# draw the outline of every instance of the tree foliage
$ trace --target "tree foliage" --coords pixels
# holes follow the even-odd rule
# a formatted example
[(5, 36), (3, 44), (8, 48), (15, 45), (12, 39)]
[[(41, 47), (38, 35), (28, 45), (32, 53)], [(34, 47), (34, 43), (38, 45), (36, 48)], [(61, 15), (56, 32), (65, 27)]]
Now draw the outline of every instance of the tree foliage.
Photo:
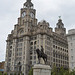
[(1, 75), (2, 75), (1, 71), (0, 74)]
[[(70, 71), (68, 70), (70, 69), (66, 70), (62, 67), (58, 70), (56, 67), (54, 67), (51, 72), (51, 75), (75, 75), (75, 69), (71, 71)], [(33, 75), (33, 70), (32, 67), (28, 74), (29, 75)]]
[(28, 74), (29, 75), (33, 75), (33, 69), (31, 68)]
[[(59, 70), (58, 72), (58, 69), (55, 67), (54, 67), (51, 72), (51, 75), (75, 75), (75, 69), (71, 70), (73, 71), (65, 70), (62, 66)], [(33, 69), (31, 68), (28, 74), (29, 75), (33, 75)], [(4, 73), (4, 75), (7, 75), (7, 73)], [(1, 75), (2, 75), (1, 71), (0, 74)], [(23, 75), (21, 72), (20, 74)], [(13, 74), (16, 75), (16, 73)], [(19, 75), (19, 74), (18, 74), (18, 75)]]
[(7, 75), (7, 73), (4, 73), (4, 75)]
[(58, 72), (58, 70), (55, 66), (52, 70), (52, 71), (51, 75), (75, 75), (75, 70), (69, 71), (70, 70), (65, 70), (62, 66), (59, 70)]

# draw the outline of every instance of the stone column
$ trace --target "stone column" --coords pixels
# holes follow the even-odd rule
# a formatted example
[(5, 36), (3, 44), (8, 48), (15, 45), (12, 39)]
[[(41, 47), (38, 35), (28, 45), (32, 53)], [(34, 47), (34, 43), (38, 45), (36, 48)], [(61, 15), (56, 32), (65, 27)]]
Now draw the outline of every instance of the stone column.
[(51, 70), (50, 66), (47, 65), (37, 64), (35, 66), (34, 64), (33, 71), (33, 75), (51, 75)]

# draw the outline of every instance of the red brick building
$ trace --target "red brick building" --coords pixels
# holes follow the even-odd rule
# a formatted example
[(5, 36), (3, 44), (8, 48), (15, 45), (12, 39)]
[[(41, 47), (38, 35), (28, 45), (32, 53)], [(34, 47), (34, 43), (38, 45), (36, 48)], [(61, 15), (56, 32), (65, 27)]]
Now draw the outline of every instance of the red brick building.
[(0, 62), (0, 71), (3, 72), (4, 72), (4, 66), (5, 62), (3, 61), (4, 62)]

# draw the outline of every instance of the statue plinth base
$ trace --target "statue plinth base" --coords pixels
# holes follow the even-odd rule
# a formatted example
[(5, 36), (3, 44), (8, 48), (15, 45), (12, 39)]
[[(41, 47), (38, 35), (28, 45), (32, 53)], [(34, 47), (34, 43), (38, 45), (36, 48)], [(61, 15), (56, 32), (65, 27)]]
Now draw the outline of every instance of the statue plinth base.
[(51, 70), (50, 66), (46, 65), (39, 64), (35, 64), (33, 68), (33, 75), (51, 75)]

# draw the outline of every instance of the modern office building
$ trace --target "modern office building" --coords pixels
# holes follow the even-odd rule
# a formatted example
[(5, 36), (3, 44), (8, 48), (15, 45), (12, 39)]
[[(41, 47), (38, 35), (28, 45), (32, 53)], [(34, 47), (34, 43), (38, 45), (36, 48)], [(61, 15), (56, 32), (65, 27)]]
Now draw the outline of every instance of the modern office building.
[[(18, 22), (15, 26), (14, 24), (14, 30), (11, 31), (11, 34), (8, 35), (6, 42), (7, 42), (6, 51), (5, 68), (5, 72), (8, 72), (9, 73), (23, 71), (21, 72), (25, 75), (28, 75), (28, 72), (31, 67), (32, 66), (37, 63), (38, 63), (38, 61), (36, 51), (37, 48), (41, 49), (41, 47), (42, 45), (44, 49), (44, 53), (46, 53), (48, 57), (47, 56), (48, 61), (47, 59), (47, 64), (51, 66), (52, 68), (54, 65), (58, 68), (60, 68), (62, 66), (66, 69), (67, 69), (69, 65), (68, 58), (68, 45), (66, 37), (65, 38), (66, 32), (66, 28), (64, 28), (64, 24), (63, 24), (61, 19), (59, 17), (58, 23), (57, 23), (55, 28), (55, 32), (53, 32), (53, 28), (51, 28), (48, 22), (44, 20), (43, 20), (39, 22), (37, 22), (36, 15), (36, 11), (33, 7), (33, 2), (32, 4), (31, 0), (27, 0), (24, 4), (23, 8), (21, 8), (20, 17), (18, 18)], [(45, 63), (44, 62), (41, 58), (41, 63)]]
[(75, 53), (74, 55), (75, 51), (75, 29), (71, 29), (70, 31), (69, 29), (67, 36), (68, 44), (69, 56), (69, 66), (70, 70), (74, 69), (75, 67)]

